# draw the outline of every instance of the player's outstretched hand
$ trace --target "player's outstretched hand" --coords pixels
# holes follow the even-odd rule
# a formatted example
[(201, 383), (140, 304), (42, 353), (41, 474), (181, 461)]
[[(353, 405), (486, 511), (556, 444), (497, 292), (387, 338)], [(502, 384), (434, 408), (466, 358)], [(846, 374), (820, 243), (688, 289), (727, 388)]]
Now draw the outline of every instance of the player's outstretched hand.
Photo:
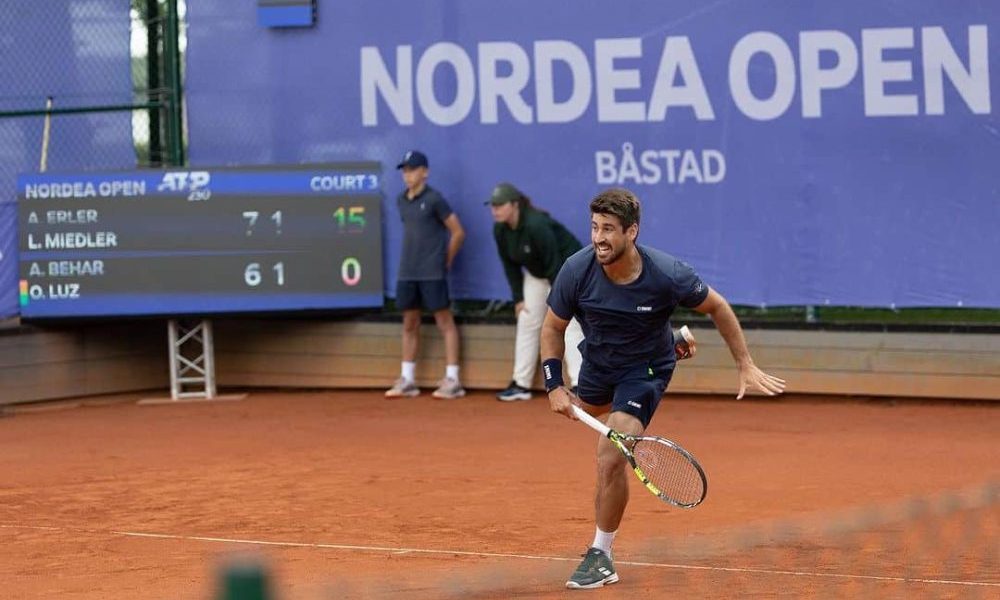
[(786, 381), (779, 378), (768, 374), (764, 372), (752, 363), (740, 367), (739, 371), (740, 383), (737, 399), (742, 399), (748, 389), (755, 389), (760, 391), (767, 395), (772, 396), (783, 393), (785, 388)]
[(550, 407), (553, 412), (560, 413), (566, 416), (572, 420), (578, 420), (572, 408), (574, 398), (572, 392), (564, 386), (559, 386), (551, 391), (548, 395), (550, 403)]

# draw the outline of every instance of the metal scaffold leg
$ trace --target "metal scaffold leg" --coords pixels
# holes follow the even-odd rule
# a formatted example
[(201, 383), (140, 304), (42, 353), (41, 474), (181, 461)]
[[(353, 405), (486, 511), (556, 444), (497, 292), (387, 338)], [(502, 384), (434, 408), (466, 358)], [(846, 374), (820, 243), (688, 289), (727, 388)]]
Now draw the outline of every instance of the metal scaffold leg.
[(214, 344), (211, 321), (206, 319), (195, 322), (186, 322), (172, 318), (168, 323), (168, 338), (171, 393), (169, 399), (142, 399), (139, 404), (147, 404), (183, 401), (216, 400), (242, 400), (247, 394), (229, 395), (221, 396), (217, 394), (215, 377)]
[(168, 325), (169, 351), (170, 355), (171, 399), (193, 398), (212, 399), (216, 394), (214, 367), (214, 349), (211, 324), (210, 320), (203, 320), (189, 327), (178, 320), (169, 320)]

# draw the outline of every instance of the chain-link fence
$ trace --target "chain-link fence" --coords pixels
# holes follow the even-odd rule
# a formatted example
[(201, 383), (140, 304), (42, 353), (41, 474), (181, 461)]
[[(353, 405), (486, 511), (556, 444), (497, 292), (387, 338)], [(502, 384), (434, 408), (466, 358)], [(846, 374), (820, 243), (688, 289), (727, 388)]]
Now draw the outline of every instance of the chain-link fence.
[(15, 292), (16, 182), (19, 173), (113, 169), (184, 164), (181, 98), (181, 62), (183, 3), (173, 0), (67, 0), (56, 2), (29, 0), (0, 0), (0, 57), (0, 75), (6, 84), (0, 90), (0, 239), (0, 319), (10, 316)]
[(71, 0), (64, 2), (38, 2), (30, 0), (4, 0), (11, 19), (5, 19), (0, 45), (4, 47), (5, 80), (16, 83), (0, 93), (0, 152), (5, 153), (0, 165), (0, 178), (6, 187), (20, 172), (73, 169), (126, 168), (182, 163), (183, 155), (179, 98), (182, 6), (175, 0), (132, 0), (128, 11), (120, 0)]

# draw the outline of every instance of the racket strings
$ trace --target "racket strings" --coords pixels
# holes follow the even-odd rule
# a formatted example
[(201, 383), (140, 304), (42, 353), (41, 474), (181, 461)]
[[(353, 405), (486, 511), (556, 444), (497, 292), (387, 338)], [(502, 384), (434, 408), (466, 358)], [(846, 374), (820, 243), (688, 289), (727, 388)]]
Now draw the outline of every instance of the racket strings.
[(663, 496), (683, 505), (693, 505), (698, 503), (704, 498), (705, 484), (702, 474), (686, 455), (670, 445), (655, 441), (639, 440), (633, 450), (636, 463), (652, 484), (659, 488)]

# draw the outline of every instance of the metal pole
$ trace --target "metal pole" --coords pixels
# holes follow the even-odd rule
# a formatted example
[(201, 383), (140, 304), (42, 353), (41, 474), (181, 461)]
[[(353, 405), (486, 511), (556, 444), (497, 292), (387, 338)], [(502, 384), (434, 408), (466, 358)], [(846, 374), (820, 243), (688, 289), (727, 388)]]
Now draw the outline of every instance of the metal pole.
[(5, 111), (0, 111), (0, 119), (8, 118), (29, 117), (52, 115), (81, 114), (109, 112), (120, 112), (146, 109), (163, 106), (159, 102), (149, 102), (147, 103), (115, 105), (91, 106), (37, 109)]
[(185, 163), (183, 137), (181, 67), (179, 44), (180, 31), (177, 4), (177, 0), (166, 0), (167, 12), (166, 29), (163, 42), (164, 48), (164, 68), (166, 80), (165, 84), (168, 89), (167, 128), (169, 137), (169, 147), (170, 165), (182, 167)]
[(170, 368), (171, 396), (173, 400), (179, 399), (181, 390), (180, 386), (178, 368), (179, 362), (178, 351), (179, 353), (178, 342), (178, 325), (176, 320), (170, 319), (168, 323), (169, 364)]
[(206, 398), (211, 399), (215, 398), (216, 394), (215, 369), (214, 358), (214, 343), (211, 320), (205, 319), (202, 321), (203, 331), (203, 348), (204, 364), (205, 390)]
[[(159, 0), (146, 0), (146, 11), (145, 20), (147, 31), (147, 80), (146, 84), (147, 94), (151, 94), (153, 90), (159, 90), (161, 85), (160, 62), (159, 50), (161, 37), (159, 11)], [(149, 160), (150, 166), (159, 166), (163, 164), (163, 151), (161, 137), (161, 113), (158, 105), (148, 110), (149, 128)]]
[(44, 120), (42, 142), (39, 171), (43, 173), (47, 171), (47, 161), (50, 141), (51, 125), (51, 111), (53, 104), (53, 98), (49, 95), (46, 99), (46, 112)]

